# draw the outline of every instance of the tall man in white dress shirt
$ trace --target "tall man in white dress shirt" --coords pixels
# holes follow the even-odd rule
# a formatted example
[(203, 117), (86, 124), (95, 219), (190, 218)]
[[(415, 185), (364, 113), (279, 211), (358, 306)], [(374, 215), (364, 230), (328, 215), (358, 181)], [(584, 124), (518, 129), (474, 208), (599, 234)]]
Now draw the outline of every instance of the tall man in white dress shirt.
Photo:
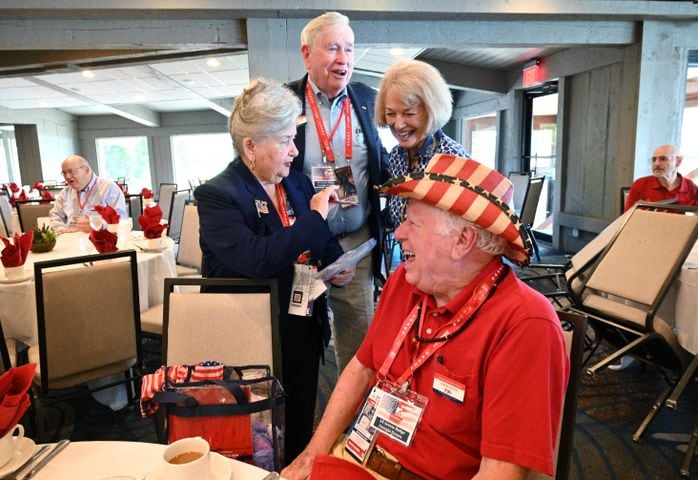
[[(327, 219), (331, 230), (346, 252), (370, 238), (380, 239), (379, 198), (373, 187), (387, 178), (386, 163), (387, 153), (382, 146), (374, 120), (375, 90), (360, 82), (350, 82), (354, 65), (354, 35), (347, 17), (337, 12), (328, 12), (310, 21), (301, 33), (301, 53), (308, 73), (303, 78), (288, 85), (302, 101), (306, 122), (299, 125), (295, 141), (299, 152), (293, 163), (293, 168), (303, 172), (311, 179), (317, 191), (332, 183), (343, 185), (351, 182), (356, 188), (354, 202), (358, 197), (358, 204), (333, 209)], [(342, 288), (330, 288), (329, 304), (333, 314), (333, 332), (338, 369), (340, 373), (353, 356), (361, 342), (373, 315), (374, 276), (380, 276), (380, 250), (375, 248), (372, 256), (359, 263), (353, 280)]]
[(49, 214), (52, 228), (58, 232), (91, 231), (87, 215), (94, 213), (93, 207), (97, 205), (110, 206), (122, 217), (127, 217), (124, 194), (118, 186), (113, 182), (95, 175), (86, 159), (77, 155), (71, 155), (62, 162), (62, 174), (65, 179), (67, 186), (56, 195), (54, 205)]

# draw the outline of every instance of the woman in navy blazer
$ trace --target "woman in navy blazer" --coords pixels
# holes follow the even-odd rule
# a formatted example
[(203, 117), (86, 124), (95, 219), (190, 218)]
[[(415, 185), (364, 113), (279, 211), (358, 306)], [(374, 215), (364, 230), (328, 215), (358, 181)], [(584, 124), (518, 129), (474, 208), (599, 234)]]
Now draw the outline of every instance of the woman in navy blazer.
[[(200, 220), (200, 243), (203, 254), (203, 271), (206, 277), (277, 279), (279, 295), (279, 326), (282, 348), (282, 383), (286, 392), (285, 462), (290, 462), (305, 447), (312, 434), (320, 358), (329, 334), (327, 307), (324, 294), (314, 301), (310, 317), (288, 314), (295, 263), (309, 263), (320, 268), (334, 261), (344, 252), (331, 233), (325, 220), (333, 200), (337, 200), (336, 187), (331, 187), (316, 194), (309, 179), (302, 174), (291, 169), (292, 160), (298, 153), (293, 140), (296, 133), (296, 121), (301, 111), (300, 102), (288, 89), (273, 81), (258, 79), (251, 82), (236, 100), (229, 123), (233, 143), (239, 156), (222, 172), (195, 190)], [(341, 286), (352, 278), (353, 272), (344, 272), (331, 280), (333, 284)]]

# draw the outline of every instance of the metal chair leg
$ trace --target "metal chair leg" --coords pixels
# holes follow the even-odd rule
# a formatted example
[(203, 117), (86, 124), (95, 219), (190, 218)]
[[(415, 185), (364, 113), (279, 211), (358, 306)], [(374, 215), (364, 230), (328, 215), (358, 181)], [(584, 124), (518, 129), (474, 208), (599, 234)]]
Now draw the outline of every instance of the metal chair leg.
[(696, 449), (698, 445), (698, 422), (692, 434), (691, 438), (686, 455), (684, 459), (684, 462), (680, 470), (680, 474), (685, 477), (690, 477), (690, 467), (694, 460), (695, 459)]
[(677, 407), (678, 400), (682, 393), (685, 388), (695, 375), (698, 368), (698, 356), (697, 354), (689, 365), (684, 373), (675, 387), (673, 391), (667, 400), (666, 403), (669, 408), (676, 409)]
[(636, 431), (632, 437), (633, 441), (639, 442), (646, 429), (650, 423), (661, 409), (671, 392), (673, 388), (673, 384), (662, 393), (652, 407), (650, 411)]

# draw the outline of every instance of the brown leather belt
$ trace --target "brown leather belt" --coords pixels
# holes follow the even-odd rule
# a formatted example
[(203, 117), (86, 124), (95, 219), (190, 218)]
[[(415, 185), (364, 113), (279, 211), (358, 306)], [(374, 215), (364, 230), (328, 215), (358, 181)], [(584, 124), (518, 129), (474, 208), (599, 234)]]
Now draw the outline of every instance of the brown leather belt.
[(390, 459), (381, 451), (379, 447), (375, 446), (370, 453), (366, 465), (370, 469), (390, 480), (424, 480), (422, 477), (408, 470), (397, 462)]

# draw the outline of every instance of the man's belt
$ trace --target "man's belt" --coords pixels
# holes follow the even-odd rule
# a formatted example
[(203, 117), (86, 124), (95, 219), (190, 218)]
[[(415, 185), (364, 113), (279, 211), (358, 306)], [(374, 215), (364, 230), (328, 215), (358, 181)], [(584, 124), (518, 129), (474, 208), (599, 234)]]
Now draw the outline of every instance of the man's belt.
[(388, 458), (377, 445), (373, 447), (367, 459), (366, 467), (385, 477), (390, 480), (424, 480), (424, 478), (406, 469), (399, 463)]

